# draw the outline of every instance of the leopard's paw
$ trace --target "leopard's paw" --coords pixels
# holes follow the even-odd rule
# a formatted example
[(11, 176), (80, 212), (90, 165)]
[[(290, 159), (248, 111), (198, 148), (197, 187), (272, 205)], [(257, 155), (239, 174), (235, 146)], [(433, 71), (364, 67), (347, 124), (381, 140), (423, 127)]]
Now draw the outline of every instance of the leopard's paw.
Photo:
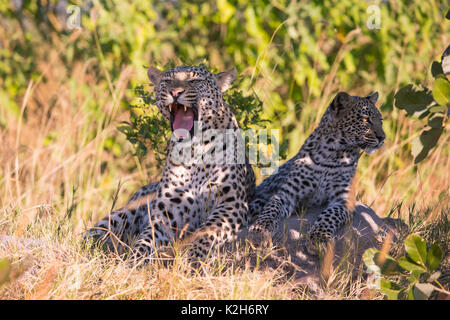
[(330, 243), (334, 241), (332, 237), (329, 233), (315, 229), (313, 229), (308, 233), (306, 245), (306, 250), (310, 255), (314, 255), (314, 256), (318, 255), (322, 252), (325, 252), (328, 248)]
[(249, 232), (248, 238), (250, 242), (256, 246), (261, 246), (265, 244), (273, 242), (272, 241), (272, 233), (266, 228), (262, 226), (258, 225), (254, 225), (250, 227)]

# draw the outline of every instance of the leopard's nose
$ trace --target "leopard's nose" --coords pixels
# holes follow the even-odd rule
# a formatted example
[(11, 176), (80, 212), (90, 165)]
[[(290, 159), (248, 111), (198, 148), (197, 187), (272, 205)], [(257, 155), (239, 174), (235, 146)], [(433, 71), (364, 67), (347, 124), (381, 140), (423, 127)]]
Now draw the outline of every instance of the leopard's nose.
[(171, 89), (170, 92), (173, 97), (177, 97), (183, 93), (184, 92), (184, 88), (179, 87), (177, 88)]
[(385, 135), (384, 133), (377, 133), (376, 135), (379, 141), (384, 141), (386, 136)]

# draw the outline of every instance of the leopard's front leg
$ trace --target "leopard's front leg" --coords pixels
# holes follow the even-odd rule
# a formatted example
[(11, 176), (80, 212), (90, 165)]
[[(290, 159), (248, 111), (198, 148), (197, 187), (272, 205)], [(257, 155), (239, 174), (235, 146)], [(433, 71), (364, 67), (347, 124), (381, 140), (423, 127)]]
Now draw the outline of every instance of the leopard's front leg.
[(112, 212), (96, 223), (93, 227), (86, 231), (83, 237), (84, 241), (92, 240), (94, 244), (101, 244), (109, 251), (113, 251), (120, 254), (124, 253), (129, 247), (133, 238), (137, 236), (140, 232), (143, 217), (141, 212), (135, 208), (124, 207), (124, 208)]
[(223, 202), (216, 206), (201, 227), (190, 236), (186, 237), (183, 242), (185, 243), (188, 250), (188, 257), (191, 262), (195, 262), (205, 260), (205, 258), (216, 253), (217, 249), (221, 248), (226, 243), (235, 240), (238, 234), (243, 228), (247, 220), (247, 213), (248, 207), (247, 202), (242, 199), (237, 199), (233, 202)]
[(169, 228), (170, 224), (167, 220), (156, 217), (151, 217), (149, 220), (149, 225), (140, 233), (133, 246), (132, 252), (133, 258), (136, 262), (139, 261), (150, 262), (155, 259), (157, 250), (172, 243), (175, 237), (175, 233)]
[(308, 233), (308, 251), (311, 253), (315, 253), (318, 245), (323, 245), (332, 240), (336, 234), (337, 230), (346, 224), (352, 222), (353, 212), (348, 209), (345, 200), (332, 202), (324, 211), (322, 211), (312, 226)]
[(183, 207), (187, 208), (187, 203), (184, 202), (179, 198), (166, 192), (170, 197), (155, 198), (151, 203), (149, 209), (144, 215), (144, 223), (145, 226), (141, 231), (132, 248), (133, 260), (138, 261), (150, 262), (156, 257), (156, 253), (161, 247), (170, 245), (177, 237), (179, 230), (183, 229), (185, 222), (182, 218)]
[(143, 219), (148, 205), (155, 195), (159, 182), (154, 182), (140, 188), (131, 198), (123, 208), (113, 211), (98, 222), (93, 227), (86, 231), (83, 237), (85, 241), (92, 239), (94, 243), (100, 243), (105, 245), (108, 250), (120, 253), (124, 252), (125, 248), (130, 246), (132, 240), (141, 232)]
[(279, 238), (279, 226), (282, 219), (290, 216), (294, 211), (298, 196), (302, 196), (304, 192), (300, 192), (297, 196), (288, 190), (281, 188), (279, 191), (266, 200), (267, 202), (262, 211), (257, 217), (255, 222), (249, 229), (249, 239), (257, 245), (266, 240)]

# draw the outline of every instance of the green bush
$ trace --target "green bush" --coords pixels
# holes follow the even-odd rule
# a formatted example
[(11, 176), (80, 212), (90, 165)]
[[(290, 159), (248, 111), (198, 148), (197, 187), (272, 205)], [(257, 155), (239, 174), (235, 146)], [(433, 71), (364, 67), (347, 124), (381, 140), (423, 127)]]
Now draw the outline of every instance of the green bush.
[[(138, 99), (136, 103), (130, 105), (130, 122), (122, 122), (118, 129), (126, 135), (128, 141), (134, 146), (136, 156), (146, 156), (148, 149), (148, 145), (153, 152), (157, 162), (157, 166), (160, 167), (164, 165), (168, 142), (171, 135), (169, 123), (161, 114), (155, 106), (154, 93), (147, 91), (141, 85), (135, 88)], [(240, 80), (238, 79), (224, 96), (225, 101), (232, 109), (237, 119), (242, 130), (246, 130), (252, 128), (261, 128), (265, 129), (269, 121), (265, 120), (261, 118), (262, 110), (262, 103), (256, 94), (244, 95), (243, 91), (239, 89), (240, 85)], [(286, 157), (287, 144), (285, 144), (280, 147), (279, 153), (282, 159)], [(246, 150), (250, 150), (248, 146), (250, 142), (246, 140)], [(271, 143), (270, 136), (267, 143)], [(206, 65), (201, 66), (208, 68)]]
[[(434, 61), (431, 68), (431, 73), (435, 79), (432, 90), (429, 89), (424, 86), (416, 86), (410, 84), (400, 89), (395, 96), (395, 107), (406, 110), (408, 116), (418, 119), (427, 119), (427, 123), (419, 136), (412, 141), (412, 148), (411, 152), (414, 157), (415, 163), (419, 163), (427, 157), (430, 152), (436, 145), (440, 137), (446, 128), (446, 124), (450, 113), (450, 83), (443, 72), (444, 59), (448, 56), (444, 54), (441, 62)], [(447, 50), (450, 54), (449, 46)]]
[[(66, 25), (68, 17), (58, 6), (58, 0), (24, 0), (21, 7), (15, 7), (12, 1), (2, 2), (0, 28), (4, 31), (0, 41), (9, 45), (0, 49), (0, 101), (3, 107), (0, 113), (0, 123), (6, 126), (5, 113), (20, 115), (19, 105), (30, 80), (43, 76), (37, 62), (47, 59), (49, 48), (59, 52), (69, 74), (75, 62), (94, 61), (98, 82), (104, 90), (117, 78), (125, 65), (131, 65), (142, 71), (132, 81), (130, 88), (136, 88), (146, 82), (145, 73), (141, 67), (150, 65), (166, 67), (170, 64), (198, 64), (204, 61), (221, 70), (236, 67), (243, 76), (240, 89), (246, 94), (254, 91), (264, 104), (262, 118), (270, 120), (271, 126), (282, 130), (283, 141), (289, 141), (289, 155), (297, 151), (310, 128), (299, 125), (300, 120), (314, 120), (317, 112), (321, 112), (336, 91), (342, 89), (361, 94), (378, 91), (388, 98), (382, 108), (386, 111), (392, 110), (392, 100), (388, 99), (398, 85), (426, 80), (425, 68), (435, 49), (444, 47), (441, 35), (448, 33), (450, 25), (443, 20), (447, 5), (439, 2), (407, 1), (385, 2), (345, 1), (279, 1), (259, 0), (255, 1), (231, 0), (203, 1), (156, 1), (138, 0), (116, 1), (98, 0), (69, 2), (81, 8), (81, 30), (69, 30)], [(380, 7), (380, 29), (369, 29), (366, 24), (371, 17), (369, 6), (374, 4)], [(310, 106), (318, 111), (300, 117), (305, 105)], [(129, 94), (122, 104), (126, 108), (134, 97)], [(387, 124), (388, 133), (395, 126)], [(393, 114), (389, 121), (394, 121), (397, 116)]]
[(395, 300), (405, 298), (412, 300), (420, 299), (418, 300), (428, 299), (436, 288), (435, 284), (439, 285), (438, 289), (443, 288), (438, 281), (441, 272), (436, 270), (440, 265), (443, 256), (442, 249), (436, 244), (431, 245), (428, 250), (425, 242), (418, 234), (410, 234), (404, 242), (405, 250), (407, 255), (395, 259), (386, 253), (382, 253), (378, 250), (373, 248), (366, 250), (363, 256), (363, 260), (366, 266), (369, 270), (378, 272), (381, 277), (379, 280), (379, 290), (387, 296), (391, 300)]

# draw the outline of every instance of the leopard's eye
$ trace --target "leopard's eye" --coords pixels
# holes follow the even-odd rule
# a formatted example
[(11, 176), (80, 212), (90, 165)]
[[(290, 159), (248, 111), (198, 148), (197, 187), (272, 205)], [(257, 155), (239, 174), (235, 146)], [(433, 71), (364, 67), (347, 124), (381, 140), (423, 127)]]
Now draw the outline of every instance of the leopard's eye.
[(366, 121), (365, 122), (371, 125), (373, 124), (373, 123), (370, 117), (364, 117), (362, 118)]

